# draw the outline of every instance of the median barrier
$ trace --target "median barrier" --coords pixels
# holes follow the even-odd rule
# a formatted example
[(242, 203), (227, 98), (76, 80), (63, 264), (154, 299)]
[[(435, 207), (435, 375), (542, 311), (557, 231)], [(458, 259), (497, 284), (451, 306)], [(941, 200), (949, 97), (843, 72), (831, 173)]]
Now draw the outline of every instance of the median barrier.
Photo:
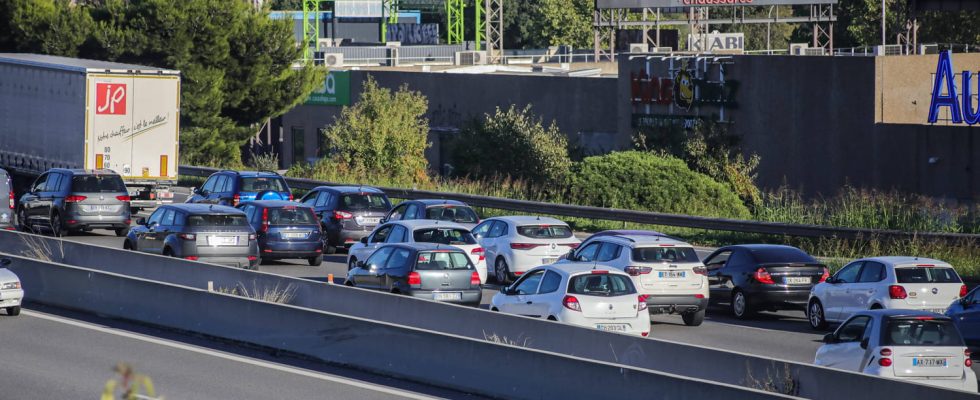
[(631, 398), (641, 394), (644, 399), (789, 399), (793, 397), (730, 385), (526, 348), (299, 307), (268, 302), (85, 268), (17, 257), (10, 269), (21, 277), (29, 301), (117, 318), (173, 328), (295, 353), (348, 367), (485, 396), (519, 399), (580, 398)]

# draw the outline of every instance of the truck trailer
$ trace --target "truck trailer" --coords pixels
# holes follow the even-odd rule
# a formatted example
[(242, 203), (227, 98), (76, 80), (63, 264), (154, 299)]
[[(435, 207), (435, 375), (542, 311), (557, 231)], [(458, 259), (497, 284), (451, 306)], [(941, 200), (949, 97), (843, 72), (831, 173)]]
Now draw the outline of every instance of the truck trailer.
[(0, 53), (0, 167), (12, 172), (28, 175), (38, 175), (51, 168), (90, 169), (109, 169), (122, 176), (132, 199), (131, 206), (135, 209), (150, 208), (173, 202), (173, 195), (169, 187), (176, 185), (179, 141), (180, 93), (180, 71), (102, 61), (33, 54)]

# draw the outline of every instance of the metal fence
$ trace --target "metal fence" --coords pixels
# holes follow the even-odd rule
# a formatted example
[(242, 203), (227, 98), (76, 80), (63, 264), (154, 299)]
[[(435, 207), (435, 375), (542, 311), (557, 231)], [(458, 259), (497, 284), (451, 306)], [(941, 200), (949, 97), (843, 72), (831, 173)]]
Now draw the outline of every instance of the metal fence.
[[(980, 235), (976, 234), (921, 232), (827, 226), (702, 217), (654, 212), (559, 204), (467, 194), (439, 192), (399, 188), (377, 187), (391, 197), (401, 199), (442, 199), (462, 201), (472, 206), (520, 212), (582, 218), (701, 229), (788, 236), (795, 237), (853, 239), (863, 238), (944, 240), (950, 242), (968, 242), (980, 244)], [(291, 188), (309, 190), (319, 186), (330, 186), (351, 185), (348, 183), (338, 183), (296, 178), (285, 178)], [(192, 166), (179, 166), (179, 174), (191, 176), (206, 177), (219, 169)]]

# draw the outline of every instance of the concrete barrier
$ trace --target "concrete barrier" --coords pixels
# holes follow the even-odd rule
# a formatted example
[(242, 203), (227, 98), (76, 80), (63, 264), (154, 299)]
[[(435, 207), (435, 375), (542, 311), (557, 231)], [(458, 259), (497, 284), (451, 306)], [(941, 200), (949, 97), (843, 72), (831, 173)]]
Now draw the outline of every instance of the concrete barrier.
[[(771, 380), (784, 390), (805, 398), (851, 398), (855, 387), (887, 397), (916, 399), (937, 394), (936, 388), (810, 365), (654, 339), (643, 339), (546, 321), (365, 290), (270, 274), (144, 254), (47, 238), (0, 231), (0, 252), (23, 254), (27, 239), (56, 250), (56, 261), (88, 268), (201, 289), (206, 289), (209, 281), (216, 287), (233, 287), (243, 285), (250, 290), (254, 288), (292, 287), (295, 295), (290, 304), (302, 307), (361, 318), (447, 333), (479, 340), (494, 336), (521, 343), (531, 348), (577, 357), (614, 363), (746, 387), (761, 387)], [(970, 394), (948, 391), (950, 399)]]
[(792, 397), (729, 385), (514, 346), (292, 306), (267, 302), (84, 268), (18, 257), (10, 268), (22, 278), (28, 299), (40, 303), (195, 332), (303, 354), (329, 362), (395, 377), (487, 396), (520, 399), (577, 398), (631, 398), (639, 395), (651, 399), (788, 399)]

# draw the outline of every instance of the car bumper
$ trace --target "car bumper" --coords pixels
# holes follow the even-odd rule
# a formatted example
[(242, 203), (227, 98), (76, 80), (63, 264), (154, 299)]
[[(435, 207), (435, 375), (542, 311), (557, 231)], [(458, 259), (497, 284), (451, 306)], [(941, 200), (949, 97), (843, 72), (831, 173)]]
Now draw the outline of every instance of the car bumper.
[(322, 254), (322, 243), (318, 241), (314, 242), (295, 242), (291, 243), (277, 242), (264, 243), (261, 247), (261, 256), (265, 258), (306, 258), (315, 257)]
[(435, 299), (435, 293), (446, 292), (461, 292), (461, 298), (458, 300), (438, 300), (438, 301), (450, 303), (463, 304), (478, 305), (482, 300), (482, 290), (452, 290), (438, 291), (414, 290), (408, 294), (412, 297), (433, 300)]
[(354, 244), (360, 241), (360, 239), (368, 236), (372, 231), (341, 230), (332, 232), (329, 235), (329, 243), (333, 246), (338, 247), (349, 248)]
[(0, 308), (12, 307), (16, 306), (20, 306), (25, 292), (21, 289), (15, 289), (13, 290), (6, 290), (0, 291)]
[(206, 257), (202, 256), (198, 257), (197, 261), (206, 263), (215, 264), (239, 268), (249, 268), (255, 265), (255, 261), (251, 261), (246, 257), (233, 257), (211, 256)]
[(142, 209), (146, 209), (153, 208), (165, 205), (173, 204), (173, 199), (159, 200), (139, 200), (133, 199), (130, 204), (130, 208)]
[[(566, 313), (562, 312), (557, 318), (561, 322), (593, 329), (601, 330), (638, 336), (644, 336), (650, 332), (650, 321), (649, 314), (642, 313), (637, 313), (637, 316), (632, 318), (591, 318), (585, 317), (579, 314)], [(623, 330), (609, 330), (611, 327), (625, 328)]]
[(950, 389), (967, 391), (973, 393), (977, 393), (978, 389), (977, 377), (973, 370), (969, 368), (964, 368), (964, 374), (959, 378), (952, 377), (938, 378), (908, 377), (897, 377), (891, 367), (880, 368), (873, 364), (863, 371), (867, 374), (894, 379), (904, 380), (909, 382)]
[(93, 216), (71, 215), (65, 218), (65, 226), (70, 229), (87, 228), (108, 228), (112, 229), (119, 228), (126, 228), (130, 226), (131, 217), (129, 213), (115, 216)]
[(807, 289), (779, 290), (760, 290), (753, 292), (746, 292), (749, 302), (752, 306), (767, 309), (782, 309), (805, 310), (810, 296), (811, 291), (808, 287)]
[(702, 295), (699, 299), (697, 295), (660, 295), (652, 294), (647, 297), (646, 301), (649, 313), (654, 314), (677, 313), (694, 312), (706, 309), (708, 302), (708, 298)]

